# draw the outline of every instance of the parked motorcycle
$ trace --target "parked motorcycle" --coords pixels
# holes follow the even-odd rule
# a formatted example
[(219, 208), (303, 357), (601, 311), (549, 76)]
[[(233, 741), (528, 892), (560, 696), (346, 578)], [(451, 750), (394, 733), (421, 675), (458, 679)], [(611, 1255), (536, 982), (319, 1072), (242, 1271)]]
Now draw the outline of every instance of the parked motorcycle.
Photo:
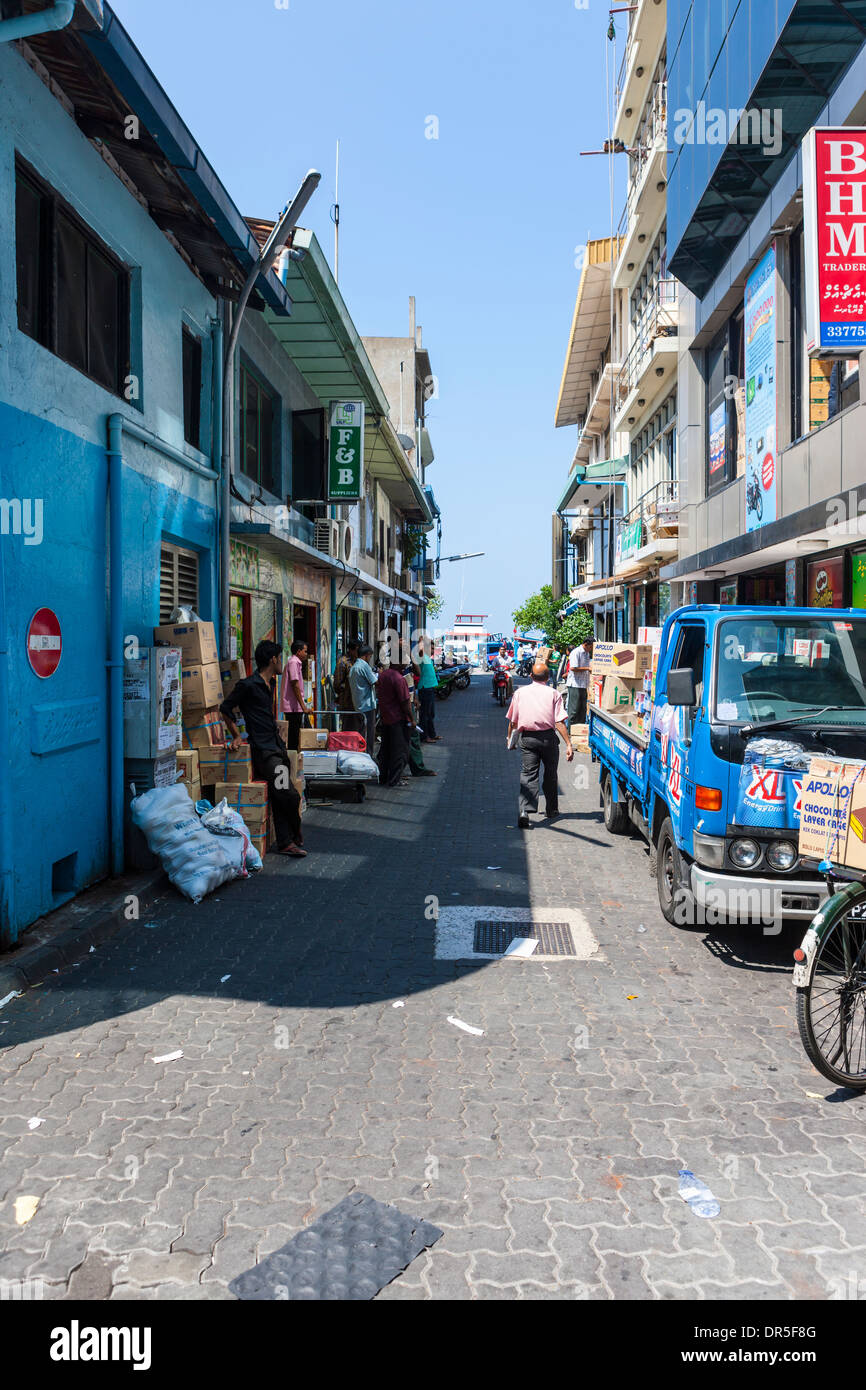
[(460, 666), (454, 681), (455, 688), (460, 689), (465, 689), (469, 687), (471, 683), (471, 663), (465, 663)]
[(530, 655), (526, 655), (521, 660), (518, 667), (518, 674), (523, 678), (529, 678), (531, 675), (532, 667), (534, 663), (534, 658)]
[(437, 671), (438, 683), (435, 693), (437, 698), (441, 700), (447, 699), (451, 694), (455, 686), (461, 668), (455, 667), (444, 668)]

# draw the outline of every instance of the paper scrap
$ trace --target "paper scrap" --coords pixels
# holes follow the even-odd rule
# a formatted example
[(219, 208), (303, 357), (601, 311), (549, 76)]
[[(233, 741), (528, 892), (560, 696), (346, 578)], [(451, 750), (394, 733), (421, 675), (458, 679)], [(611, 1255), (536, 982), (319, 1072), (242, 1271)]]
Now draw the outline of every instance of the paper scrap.
[(41, 1199), (37, 1196), (25, 1195), (15, 1198), (14, 1207), (16, 1224), (21, 1225), (25, 1225), (31, 1220), (35, 1213)]
[(804, 1093), (810, 1098), (819, 1099), (823, 1100), (824, 1098), (823, 1094), (807, 1091)]
[(220, 983), (225, 983), (231, 978), (231, 974), (227, 974), (221, 977)]
[(95, 953), (96, 948), (92, 945), (89, 948), (89, 953)]
[(405, 1007), (405, 1001), (399, 1000), (392, 1003), (392, 1008), (396, 1009)]
[(171, 1053), (152, 1058), (152, 1060), (155, 1064), (173, 1061), (183, 1057), (183, 1050), (178, 1050)]
[(628, 995), (626, 999), (630, 1001), (638, 998), (638, 996), (634, 995)]
[(493, 866), (487, 865), (489, 866), (486, 866), (489, 871), (495, 871), (501, 869), (501, 866)]
[(152, 930), (157, 929), (159, 924), (155, 922), (148, 922), (144, 924), (144, 928)]
[(511, 942), (505, 952), (505, 956), (512, 956), (527, 957), (532, 955), (537, 948), (538, 942), (536, 938), (522, 937), (515, 937)]
[(476, 1036), (483, 1036), (484, 1030), (473, 1026), (453, 1016), (448, 1016), (447, 1021), (451, 1024), (460, 1029)]
[(20, 996), (22, 992), (13, 990), (6, 995), (3, 999), (0, 999), (0, 1008), (4, 1007), (8, 1003), (13, 999)]
[(28, 1120), (28, 1129), (32, 1131), (36, 1129), (46, 1121), (42, 1118), (33, 1117)]

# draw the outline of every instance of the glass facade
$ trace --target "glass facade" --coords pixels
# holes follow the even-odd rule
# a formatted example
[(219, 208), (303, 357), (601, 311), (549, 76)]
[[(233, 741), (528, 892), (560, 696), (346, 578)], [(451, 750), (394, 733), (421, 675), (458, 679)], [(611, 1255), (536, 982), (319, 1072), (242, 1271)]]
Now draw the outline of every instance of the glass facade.
[[(863, 42), (866, 0), (833, 0), (832, 11), (809, 0), (667, 0), (668, 91), (668, 245), (670, 270), (701, 298), (756, 213)], [(746, 124), (737, 119), (743, 110), (750, 114)]]

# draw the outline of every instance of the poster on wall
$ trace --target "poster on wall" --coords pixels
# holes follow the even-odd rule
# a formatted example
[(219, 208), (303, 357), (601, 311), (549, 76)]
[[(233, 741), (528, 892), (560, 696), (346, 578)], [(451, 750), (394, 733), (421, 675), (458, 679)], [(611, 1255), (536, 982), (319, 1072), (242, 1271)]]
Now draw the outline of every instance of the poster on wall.
[(866, 608), (866, 551), (852, 556), (852, 607)]
[(754, 268), (746, 283), (744, 320), (745, 350), (744, 366), (746, 386), (745, 422), (746, 438), (745, 528), (747, 533), (777, 519), (777, 480), (776, 435), (777, 402), (776, 387), (776, 249), (774, 243)]
[(866, 212), (863, 193), (866, 188), (866, 129), (859, 127), (822, 127), (809, 130), (802, 144), (805, 277), (806, 299), (806, 351), (811, 354), (850, 356), (850, 348), (866, 346)]
[(796, 598), (797, 594), (796, 589), (797, 565), (795, 560), (789, 558), (785, 565), (785, 603), (787, 607), (792, 607), (796, 606)]
[(738, 583), (736, 580), (720, 586), (719, 595), (720, 606), (733, 606), (737, 604)]
[(710, 456), (709, 471), (711, 478), (723, 468), (725, 463), (726, 419), (726, 403), (724, 400), (711, 412), (709, 426), (709, 452)]
[(835, 608), (844, 606), (844, 560), (841, 555), (833, 558), (809, 563), (806, 568), (807, 607)]

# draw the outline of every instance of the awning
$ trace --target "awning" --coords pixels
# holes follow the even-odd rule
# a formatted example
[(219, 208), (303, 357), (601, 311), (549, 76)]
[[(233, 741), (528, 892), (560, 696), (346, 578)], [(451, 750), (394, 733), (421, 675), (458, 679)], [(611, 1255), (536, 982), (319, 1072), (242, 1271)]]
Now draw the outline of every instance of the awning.
[(602, 501), (605, 489), (625, 483), (626, 477), (627, 459), (622, 457), (599, 461), (589, 465), (584, 469), (575, 470), (565, 487), (556, 508), (557, 513), (576, 507), (594, 507)]
[(290, 535), (286, 529), (267, 521), (244, 521), (233, 519), (229, 530), (232, 537), (265, 551), (288, 563), (322, 571), (334, 577), (338, 583), (338, 600), (352, 589), (373, 593), (392, 603), (403, 602), (410, 606), (418, 606), (423, 601), (419, 597), (391, 587), (365, 571), (344, 564), (296, 537)]
[(619, 250), (620, 241), (617, 237), (588, 241), (579, 284), (555, 415), (556, 427), (577, 424), (586, 412), (590, 397), (592, 374), (598, 369), (599, 361), (611, 336), (611, 269)]

